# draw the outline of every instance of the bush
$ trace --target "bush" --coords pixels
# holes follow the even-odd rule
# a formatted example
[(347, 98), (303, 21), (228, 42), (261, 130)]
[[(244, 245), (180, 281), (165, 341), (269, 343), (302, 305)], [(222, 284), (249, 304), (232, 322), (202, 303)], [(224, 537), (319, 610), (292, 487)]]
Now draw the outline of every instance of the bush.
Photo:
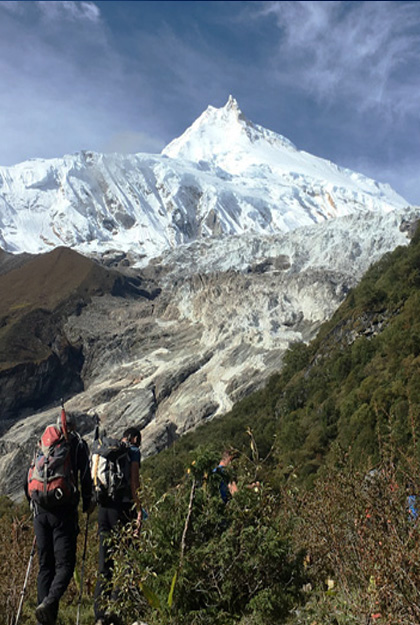
[[(289, 508), (295, 519), (295, 547), (307, 549), (307, 570), (313, 584), (305, 609), (300, 611), (300, 623), (379, 623), (409, 625), (420, 622), (420, 538), (417, 520), (409, 513), (407, 499), (407, 484), (413, 492), (419, 492), (418, 470), (398, 470), (390, 463), (384, 462), (373, 470), (365, 473), (358, 472), (347, 462), (339, 469), (329, 469), (324, 478), (320, 478), (312, 492), (298, 495), (290, 499)], [(329, 612), (329, 621), (324, 615)]]
[[(14, 625), (23, 587), (33, 541), (32, 522), (30, 516), (7, 504), (6, 510), (0, 518), (0, 622), (9, 625)], [(25, 595), (25, 602), (21, 622), (25, 623), (25, 615), (30, 613), (30, 608), (35, 609), (34, 596), (36, 559), (34, 557)]]
[(293, 553), (285, 524), (281, 524), (281, 498), (267, 487), (246, 487), (251, 475), (248, 467), (243, 464), (238, 469), (239, 492), (226, 504), (222, 502), (218, 489), (217, 477), (210, 471), (216, 464), (205, 463), (199, 456), (179, 485), (155, 504), (139, 537), (135, 536), (133, 527), (128, 527), (115, 543), (116, 555), (115, 582), (119, 589), (121, 600), (118, 605), (120, 614), (145, 620), (149, 623), (193, 625), (227, 625), (245, 618), (247, 623), (270, 625), (284, 622), (291, 609), (299, 600), (302, 583), (302, 558)]

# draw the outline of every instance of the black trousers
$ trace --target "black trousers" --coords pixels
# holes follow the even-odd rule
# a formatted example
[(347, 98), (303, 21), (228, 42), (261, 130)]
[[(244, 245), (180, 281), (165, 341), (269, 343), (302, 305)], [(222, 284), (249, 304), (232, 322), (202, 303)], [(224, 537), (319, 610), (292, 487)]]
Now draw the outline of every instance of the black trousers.
[(57, 617), (59, 601), (67, 588), (75, 569), (78, 528), (78, 514), (76, 508), (64, 508), (53, 512), (39, 509), (34, 519), (34, 529), (37, 543), (39, 567), (37, 581), (38, 605), (45, 599), (54, 609)]
[(118, 596), (118, 589), (112, 589), (110, 583), (112, 579), (113, 569), (112, 545), (108, 544), (109, 538), (112, 532), (120, 526), (129, 522), (133, 519), (132, 505), (127, 506), (113, 507), (99, 506), (98, 511), (99, 554), (98, 567), (98, 576), (94, 596), (94, 610), (96, 620), (105, 618), (105, 610), (101, 604), (104, 598), (109, 598), (116, 600)]

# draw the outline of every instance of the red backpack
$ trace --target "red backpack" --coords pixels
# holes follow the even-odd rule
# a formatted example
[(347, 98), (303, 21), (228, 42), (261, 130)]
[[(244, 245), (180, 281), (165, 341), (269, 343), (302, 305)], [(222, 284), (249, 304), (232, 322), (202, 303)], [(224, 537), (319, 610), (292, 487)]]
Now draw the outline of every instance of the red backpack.
[(58, 426), (50, 425), (45, 429), (28, 474), (28, 494), (32, 501), (44, 508), (51, 509), (68, 504), (74, 504), (77, 500), (77, 491), (71, 462), (70, 443)]

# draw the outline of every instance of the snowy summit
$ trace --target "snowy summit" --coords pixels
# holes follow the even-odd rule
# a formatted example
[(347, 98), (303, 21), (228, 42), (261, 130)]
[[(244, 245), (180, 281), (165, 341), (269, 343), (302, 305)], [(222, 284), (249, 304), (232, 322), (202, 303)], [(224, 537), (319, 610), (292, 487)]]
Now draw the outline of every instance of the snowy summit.
[(158, 155), (99, 154), (85, 151), (51, 160), (30, 160), (11, 167), (0, 167), (0, 247), (9, 252), (40, 252), (64, 245), (86, 254), (104, 252), (110, 249), (122, 250), (145, 262), (167, 250), (204, 237), (249, 233), (266, 234), (282, 233), (340, 216), (370, 212), (386, 212), (407, 207), (407, 202), (390, 187), (297, 149), (289, 140), (248, 120), (232, 96), (223, 108), (209, 107), (182, 136), (174, 140)]

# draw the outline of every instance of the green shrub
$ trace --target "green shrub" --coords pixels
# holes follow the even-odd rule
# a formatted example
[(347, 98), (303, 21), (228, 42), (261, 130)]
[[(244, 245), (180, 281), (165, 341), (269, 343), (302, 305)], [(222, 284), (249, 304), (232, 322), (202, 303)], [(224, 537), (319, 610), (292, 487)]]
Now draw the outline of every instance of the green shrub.
[(211, 471), (214, 463), (203, 462), (203, 457), (197, 457), (183, 481), (159, 500), (151, 510), (140, 537), (136, 537), (129, 527), (116, 543), (116, 584), (124, 601), (118, 603), (122, 614), (161, 624), (168, 623), (214, 625), (227, 625), (246, 617), (249, 623), (263, 623), (267, 625), (284, 622), (292, 607), (299, 601), (302, 582), (302, 559), (292, 551), (287, 529), (281, 522), (281, 497), (266, 487), (247, 487), (253, 476), (253, 468), (248, 462), (238, 468), (238, 492), (226, 505), (222, 502), (218, 489), (217, 479)]

